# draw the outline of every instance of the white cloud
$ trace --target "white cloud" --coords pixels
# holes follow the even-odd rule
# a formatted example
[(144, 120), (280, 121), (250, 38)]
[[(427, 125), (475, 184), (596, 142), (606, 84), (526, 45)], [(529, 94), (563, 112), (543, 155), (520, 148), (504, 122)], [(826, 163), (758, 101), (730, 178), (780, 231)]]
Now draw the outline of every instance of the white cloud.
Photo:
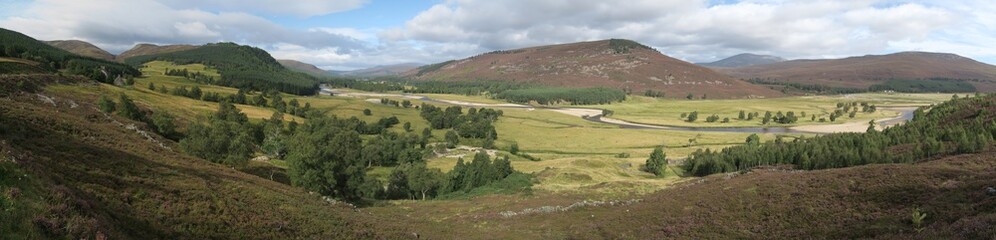
[(292, 44), (309, 48), (322, 49), (334, 47), (343, 53), (366, 47), (361, 41), (342, 34), (331, 32), (296, 30), (284, 27), (258, 16), (241, 12), (211, 12), (194, 9), (179, 9), (151, 0), (83, 1), (38, 0), (25, 9), (21, 16), (0, 19), (0, 26), (24, 33), (42, 40), (77, 39), (89, 41), (112, 52), (121, 52), (138, 43), (179, 44), (200, 44), (223, 41), (230, 41), (267, 48), (277, 44)]
[[(555, 1), (517, 0), (507, 1), (472, 0), (454, 0), (436, 5), (408, 21), (403, 28), (389, 29), (380, 34), (381, 40), (402, 41), (414, 41), (422, 43), (472, 45), (464, 49), (487, 50), (515, 48), (539, 45), (611, 38), (628, 38), (653, 46), (672, 56), (693, 61), (706, 61), (746, 52), (780, 55), (791, 58), (819, 58), (882, 53), (903, 46), (920, 44), (927, 45), (943, 40), (936, 37), (939, 33), (960, 32), (965, 29), (958, 24), (962, 16), (947, 2), (898, 3), (887, 1), (744, 1), (735, 3), (712, 5), (703, 0), (687, 1), (677, 0), (610, 2), (595, 0)], [(991, 9), (988, 13), (978, 10), (971, 11), (979, 16), (967, 21), (993, 21), (996, 17)], [(973, 56), (974, 52), (961, 50), (958, 54)], [(974, 4), (993, 6), (979, 1)]]
[(163, 0), (161, 2), (169, 6), (180, 9), (192, 6), (197, 6), (206, 10), (247, 12), (256, 13), (269, 14), (292, 15), (302, 17), (307, 17), (323, 15), (355, 9), (360, 7), (365, 4), (369, 0)]
[(949, 17), (952, 22), (951, 26), (932, 33), (920, 39), (911, 39), (900, 41), (890, 42), (888, 49), (892, 51), (902, 51), (907, 50), (924, 51), (949, 52), (971, 57), (992, 64), (996, 64), (996, 49), (993, 44), (996, 40), (996, 32), (992, 31), (996, 28), (996, 6), (990, 1), (982, 0), (974, 1), (944, 1), (930, 2), (935, 6), (942, 6), (951, 13)]
[(307, 31), (314, 32), (322, 32), (331, 34), (335, 34), (349, 37), (360, 40), (371, 42), (377, 40), (375, 32), (380, 31), (376, 29), (363, 30), (352, 28), (312, 28)]
[(996, 48), (990, 47), (996, 40), (996, 5), (986, 0), (956, 1), (930, 0), (899, 2), (879, 0), (819, 1), (755, 0), (716, 4), (709, 0), (638, 0), (622, 2), (595, 0), (504, 0), (448, 0), (425, 10), (398, 26), (378, 26), (361, 29), (345, 27), (314, 27), (295, 29), (275, 23), (264, 16), (278, 15), (299, 18), (329, 14), (362, 7), (367, 0), (326, 1), (228, 0), (38, 0), (0, 20), (0, 27), (12, 29), (43, 40), (76, 39), (89, 41), (112, 52), (124, 51), (137, 43), (190, 44), (229, 41), (261, 47), (271, 52), (275, 57), (302, 60), (325, 68), (348, 69), (408, 62), (430, 63), (462, 58), (493, 50), (612, 38), (629, 38), (657, 48), (668, 55), (689, 61), (710, 61), (744, 52), (778, 55), (789, 58), (822, 58), (884, 53), (913, 50), (951, 52), (996, 63)]
[(183, 37), (200, 38), (216, 38), (221, 36), (221, 34), (208, 28), (204, 23), (200, 22), (194, 22), (184, 23), (178, 22), (174, 24), (174, 26), (179, 34)]
[(312, 49), (297, 45), (289, 44), (276, 44), (270, 52), (276, 59), (291, 59), (311, 63), (342, 63), (351, 59), (351, 56), (346, 54), (340, 54), (336, 47), (332, 47), (316, 49)]

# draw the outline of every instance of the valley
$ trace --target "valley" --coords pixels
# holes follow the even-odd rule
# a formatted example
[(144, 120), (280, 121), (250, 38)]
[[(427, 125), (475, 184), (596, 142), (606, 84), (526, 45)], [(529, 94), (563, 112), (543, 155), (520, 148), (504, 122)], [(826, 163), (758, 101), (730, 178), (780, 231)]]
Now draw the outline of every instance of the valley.
[[(135, 239), (264, 239), (287, 238), (357, 239), (675, 239), (846, 238), (981, 239), (996, 235), (996, 193), (986, 192), (996, 174), (996, 98), (984, 79), (968, 83), (958, 79), (989, 70), (990, 64), (966, 64), (953, 81), (931, 71), (916, 71), (909, 81), (863, 76), (843, 80), (811, 79), (808, 75), (858, 67), (840, 67), (838, 59), (819, 64), (764, 55), (743, 54), (699, 67), (632, 40), (614, 39), (548, 45), (487, 52), (467, 58), (419, 66), (411, 64), (380, 65), (361, 71), (333, 72), (297, 60), (278, 60), (262, 48), (227, 42), (198, 45), (138, 45), (116, 56), (84, 41), (43, 41), (0, 28), (0, 182), (0, 239)], [(831, 86), (855, 90), (823, 92)], [(875, 56), (873, 60), (892, 63), (888, 57)], [(804, 62), (809, 70), (789, 69)], [(977, 91), (960, 91), (967, 83)], [(965, 59), (944, 55), (957, 63)]]

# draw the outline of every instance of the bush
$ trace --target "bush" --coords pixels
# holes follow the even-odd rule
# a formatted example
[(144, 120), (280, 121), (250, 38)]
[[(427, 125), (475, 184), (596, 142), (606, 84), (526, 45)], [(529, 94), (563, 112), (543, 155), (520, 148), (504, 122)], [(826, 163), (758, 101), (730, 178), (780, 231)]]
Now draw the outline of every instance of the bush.
[(118, 115), (132, 120), (139, 121), (143, 121), (145, 116), (133, 101), (124, 94), (119, 95), (119, 101), (120, 107), (118, 110)]
[(111, 99), (104, 95), (101, 95), (98, 100), (98, 108), (103, 112), (107, 113), (111, 113), (115, 111), (116, 109), (116, 103), (114, 103)]
[(164, 111), (158, 111), (152, 114), (152, 125), (156, 132), (165, 137), (176, 140), (176, 134), (174, 121), (174, 117), (170, 114)]
[(663, 151), (663, 146), (655, 147), (653, 151), (647, 160), (646, 159), (645, 168), (648, 172), (652, 173), (657, 176), (663, 176), (665, 172), (667, 165), (666, 155)]
[(451, 130), (452, 131), (447, 131), (445, 135), (445, 139), (447, 144), (447, 148), (455, 148), (459, 143), (459, 137), (456, 132)]

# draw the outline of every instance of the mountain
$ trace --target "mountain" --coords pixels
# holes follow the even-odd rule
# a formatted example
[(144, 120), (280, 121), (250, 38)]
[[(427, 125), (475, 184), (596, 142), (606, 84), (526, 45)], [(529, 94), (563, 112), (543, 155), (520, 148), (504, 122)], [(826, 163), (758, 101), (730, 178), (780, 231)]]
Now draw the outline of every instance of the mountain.
[(198, 47), (193, 45), (168, 45), (160, 46), (152, 44), (138, 44), (132, 48), (120, 54), (115, 59), (123, 62), (129, 58), (148, 55), (169, 53), (194, 49)]
[(400, 64), (384, 65), (368, 68), (356, 70), (348, 71), (327, 71), (334, 75), (346, 76), (369, 77), (392, 76), (396, 76), (401, 75), (418, 67), (424, 65), (419, 63), (402, 63)]
[(125, 59), (125, 63), (136, 66), (155, 60), (169, 61), (180, 64), (188, 64), (197, 63), (207, 65), (216, 68), (221, 75), (221, 79), (216, 80), (213, 84), (261, 91), (266, 90), (276, 90), (288, 93), (302, 95), (308, 95), (316, 93), (318, 88), (317, 79), (307, 74), (293, 71), (283, 66), (266, 51), (255, 47), (239, 45), (234, 43), (214, 43), (186, 50), (137, 56)]
[(86, 76), (92, 79), (107, 83), (112, 83), (123, 77), (134, 76), (140, 76), (141, 72), (130, 66), (119, 63), (78, 55), (50, 45), (18, 32), (0, 28), (0, 50), (0, 59), (7, 58), (0, 65), (0, 74), (19, 72), (52, 72), (61, 71), (69, 74)]
[(648, 90), (665, 92), (667, 97), (682, 98), (688, 94), (707, 95), (711, 98), (743, 98), (765, 96), (778, 96), (782, 94), (769, 89), (727, 77), (710, 69), (666, 56), (651, 48), (630, 40), (611, 39), (606, 40), (545, 46), (490, 52), (464, 59), (423, 66), (405, 73), (405, 76), (423, 80), (453, 81), (498, 80), (538, 84), (542, 85), (579, 88), (592, 87), (602, 87), (618, 89), (629, 89), (639, 93)]
[(746, 79), (760, 79), (779, 82), (826, 85), (834, 87), (865, 88), (897, 79), (904, 80), (941, 78), (946, 79), (960, 79), (965, 80), (979, 90), (984, 91), (996, 91), (996, 66), (979, 62), (972, 59), (948, 53), (914, 52), (902, 52), (886, 55), (870, 55), (837, 59), (815, 60), (794, 60), (777, 63), (718, 70), (735, 78)]
[(781, 62), (786, 61), (786, 59), (777, 56), (765, 55), (760, 55), (748, 53), (743, 53), (723, 59), (718, 61), (706, 63), (695, 63), (702, 66), (711, 67), (719, 67), (732, 68), (766, 64)]
[(311, 64), (298, 61), (294, 60), (278, 59), (277, 61), (282, 65), (287, 68), (296, 71), (305, 73), (310, 74), (314, 76), (325, 76), (329, 75), (329, 73)]
[(188, 50), (199, 47), (192, 45), (168, 45), (160, 46), (152, 44), (137, 44), (132, 48), (116, 56), (88, 42), (77, 40), (56, 40), (54, 41), (45, 41), (46, 44), (65, 50), (78, 55), (111, 61), (123, 61), (128, 58), (140, 56), (167, 53)]
[(113, 61), (115, 57), (114, 55), (90, 43), (84, 41), (76, 40), (58, 40), (54, 41), (45, 41), (45, 43), (50, 45), (70, 52), (78, 55), (90, 57), (104, 60)]

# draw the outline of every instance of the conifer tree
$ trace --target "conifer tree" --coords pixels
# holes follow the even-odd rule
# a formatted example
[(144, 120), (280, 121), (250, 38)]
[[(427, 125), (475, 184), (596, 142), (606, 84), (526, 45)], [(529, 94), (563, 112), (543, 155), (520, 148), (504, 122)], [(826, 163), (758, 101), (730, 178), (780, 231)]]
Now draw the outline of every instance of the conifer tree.
[(663, 176), (665, 172), (667, 165), (666, 155), (663, 151), (663, 146), (656, 146), (653, 151), (645, 163), (645, 167), (648, 172), (652, 173), (657, 176)]

